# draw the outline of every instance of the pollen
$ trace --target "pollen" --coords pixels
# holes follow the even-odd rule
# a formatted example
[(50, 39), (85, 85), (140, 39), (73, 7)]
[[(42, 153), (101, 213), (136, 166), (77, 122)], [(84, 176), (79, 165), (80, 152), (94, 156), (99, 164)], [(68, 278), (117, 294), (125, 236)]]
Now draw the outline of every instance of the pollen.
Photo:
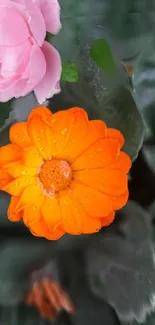
[(58, 192), (64, 189), (68, 186), (72, 179), (72, 170), (68, 162), (64, 160), (58, 159), (52, 159), (43, 163), (40, 169), (39, 176), (39, 178), (43, 186), (47, 191)]

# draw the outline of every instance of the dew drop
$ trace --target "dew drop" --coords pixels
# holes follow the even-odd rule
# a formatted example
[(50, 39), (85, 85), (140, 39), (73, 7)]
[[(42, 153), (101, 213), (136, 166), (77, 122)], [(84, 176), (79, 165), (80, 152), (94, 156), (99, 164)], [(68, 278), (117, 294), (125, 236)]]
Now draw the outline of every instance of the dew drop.
[(40, 146), (39, 151), (43, 151), (44, 149), (45, 148), (41, 147)]
[(16, 133), (15, 138), (18, 139), (19, 137), (18, 133), (17, 135)]
[(66, 131), (67, 133), (67, 128), (63, 128), (65, 129), (62, 129), (60, 133), (62, 134), (60, 135), (65, 135)]
[(92, 160), (93, 156), (94, 155), (89, 154), (88, 157), (89, 158), (91, 158)]
[(56, 119), (52, 119), (52, 120), (53, 125), (56, 121)]
[(39, 142), (41, 141), (41, 138), (37, 137), (39, 138), (36, 138), (36, 141)]
[(54, 145), (56, 142), (56, 140), (54, 138), (52, 142), (53, 142)]
[(19, 186), (19, 182), (17, 180), (15, 183), (16, 186)]
[(24, 168), (21, 173), (22, 175), (26, 175), (26, 170)]
[(26, 182), (28, 185), (30, 183), (30, 179), (27, 179)]
[(100, 147), (96, 149), (98, 150), (96, 151), (100, 152), (104, 149)]
[(44, 131), (44, 129), (41, 129), (41, 133), (45, 132)]

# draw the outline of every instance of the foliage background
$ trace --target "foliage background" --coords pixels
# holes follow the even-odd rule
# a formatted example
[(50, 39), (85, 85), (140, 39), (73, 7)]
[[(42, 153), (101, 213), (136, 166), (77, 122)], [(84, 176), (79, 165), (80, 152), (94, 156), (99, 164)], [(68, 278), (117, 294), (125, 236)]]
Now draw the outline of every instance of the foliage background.
[[(80, 106), (87, 110), (90, 118), (101, 119), (105, 120), (108, 126), (118, 128), (124, 134), (126, 141), (124, 149), (134, 161), (129, 178), (130, 200), (126, 207), (118, 212), (114, 224), (95, 235), (88, 236), (72, 237), (68, 235), (56, 242), (50, 242), (32, 237), (23, 225), (10, 223), (7, 219), (6, 213), (10, 198), (6, 193), (0, 192), (0, 321), (2, 325), (17, 325), (21, 323), (25, 325), (51, 323), (42, 320), (36, 311), (21, 304), (22, 299), (31, 282), (32, 271), (36, 270), (36, 276), (45, 275), (57, 280), (70, 295), (78, 312), (73, 316), (63, 312), (52, 324), (59, 325), (91, 325), (98, 324), (119, 325), (144, 323), (146, 325), (153, 325), (155, 321), (155, 266), (154, 262), (155, 232), (155, 83), (155, 2), (151, 0), (78, 0), (60, 0), (63, 27), (59, 35), (55, 36), (48, 35), (48, 40), (54, 44), (60, 52), (64, 68), (62, 80), (62, 92), (50, 100), (45, 104), (53, 111), (68, 108), (72, 106)], [(0, 105), (0, 146), (9, 142), (8, 135), (9, 126), (15, 122), (25, 120), (32, 108), (37, 104), (33, 94), (26, 97)], [(129, 68), (134, 71), (129, 77)]]

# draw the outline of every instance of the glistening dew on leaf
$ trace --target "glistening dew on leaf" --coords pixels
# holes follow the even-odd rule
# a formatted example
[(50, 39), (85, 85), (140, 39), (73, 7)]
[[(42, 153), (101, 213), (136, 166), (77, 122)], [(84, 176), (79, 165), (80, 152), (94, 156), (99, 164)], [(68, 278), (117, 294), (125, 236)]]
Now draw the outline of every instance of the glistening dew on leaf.
[(98, 120), (89, 121), (87, 114), (83, 109), (76, 107), (64, 111), (60, 111), (54, 114), (45, 107), (37, 107), (32, 110), (28, 118), (28, 122), (21, 122), (13, 125), (10, 129), (10, 137), (11, 143), (0, 148), (0, 185), (2, 190), (8, 193), (12, 196), (8, 212), (8, 218), (12, 221), (19, 221), (21, 218), (33, 235), (46, 238), (52, 240), (58, 239), (66, 233), (74, 235), (93, 233), (99, 231), (102, 227), (110, 224), (114, 220), (115, 211), (121, 208), (126, 204), (128, 197), (128, 179), (127, 174), (131, 165), (131, 161), (128, 155), (120, 150), (125, 142), (122, 134), (116, 129), (107, 128), (106, 124), (102, 121)]

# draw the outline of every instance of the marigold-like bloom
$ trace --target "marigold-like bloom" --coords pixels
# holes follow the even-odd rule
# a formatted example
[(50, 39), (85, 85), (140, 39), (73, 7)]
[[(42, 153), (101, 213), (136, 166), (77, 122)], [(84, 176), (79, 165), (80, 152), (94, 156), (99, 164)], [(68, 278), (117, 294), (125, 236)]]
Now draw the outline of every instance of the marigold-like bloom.
[(37, 107), (32, 110), (30, 114), (27, 122), (21, 122), (13, 125), (10, 130), (10, 137), (11, 143), (0, 148), (0, 188), (8, 193), (12, 196), (8, 212), (8, 218), (12, 221), (19, 221), (21, 218), (33, 235), (50, 239), (58, 239), (66, 233), (75, 235), (93, 233), (99, 231), (101, 227), (109, 225), (114, 219), (115, 211), (121, 208), (126, 204), (128, 197), (128, 179), (127, 174), (131, 165), (131, 161), (128, 155), (120, 150), (125, 142), (122, 134), (116, 129), (107, 128), (104, 122), (99, 120), (95, 120), (89, 121), (86, 113), (83, 109), (75, 107), (64, 111), (60, 111), (54, 114), (45, 107)]

